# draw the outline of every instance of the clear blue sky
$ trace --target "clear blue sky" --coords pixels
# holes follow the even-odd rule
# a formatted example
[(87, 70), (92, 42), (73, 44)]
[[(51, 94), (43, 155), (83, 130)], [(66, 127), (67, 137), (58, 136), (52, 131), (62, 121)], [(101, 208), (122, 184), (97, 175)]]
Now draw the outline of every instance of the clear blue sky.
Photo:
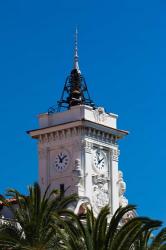
[(121, 154), (120, 159), (120, 167), (124, 173), (124, 177), (127, 183), (127, 196), (130, 203), (139, 205), (139, 214), (166, 221), (166, 189), (165, 185), (166, 175), (166, 116), (165, 112), (166, 104), (166, 14), (166, 1), (144, 0), (135, 1), (131, 0), (79, 1), (70, 0), (30, 1), (21, 0), (13, 1), (0, 1), (0, 112), (1, 116), (0, 129), (1, 133), (0, 154), (1, 173), (0, 178), (0, 192), (4, 194), (5, 188), (14, 187), (25, 192), (26, 186), (37, 180), (37, 148), (36, 141), (31, 140), (25, 132), (31, 129), (37, 128), (37, 114), (47, 111), (48, 107), (54, 104), (61, 94), (65, 79), (72, 67), (74, 29), (77, 24), (79, 31), (79, 45), (80, 67), (86, 79), (92, 99), (100, 106), (104, 106), (109, 111), (119, 114), (119, 128), (129, 130), (131, 134), (120, 143)]

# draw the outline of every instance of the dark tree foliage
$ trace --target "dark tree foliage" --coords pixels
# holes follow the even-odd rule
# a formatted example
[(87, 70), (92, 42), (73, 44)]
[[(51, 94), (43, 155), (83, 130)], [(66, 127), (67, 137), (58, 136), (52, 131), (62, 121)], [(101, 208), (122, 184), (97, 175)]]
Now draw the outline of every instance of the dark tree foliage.
[(86, 214), (80, 217), (66, 207), (77, 200), (77, 195), (65, 196), (54, 189), (50, 194), (48, 187), (44, 195), (42, 195), (39, 185), (36, 183), (28, 188), (28, 195), (26, 196), (13, 189), (8, 190), (7, 194), (12, 198), (16, 199), (17, 207), (12, 207), (8, 201), (3, 197), (1, 195), (1, 199), (11, 210), (14, 218), (11, 222), (0, 224), (0, 249), (5, 250), (64, 250), (62, 249), (71, 250), (166, 250), (166, 228), (163, 228), (154, 238), (153, 230), (157, 229), (163, 224), (159, 221), (151, 219), (147, 217), (137, 217), (130, 219), (124, 224), (124, 216), (137, 208), (133, 205), (129, 205), (125, 207), (120, 207), (111, 218), (110, 215), (110, 210), (108, 206), (102, 208), (98, 216), (95, 217), (92, 209), (87, 208)]

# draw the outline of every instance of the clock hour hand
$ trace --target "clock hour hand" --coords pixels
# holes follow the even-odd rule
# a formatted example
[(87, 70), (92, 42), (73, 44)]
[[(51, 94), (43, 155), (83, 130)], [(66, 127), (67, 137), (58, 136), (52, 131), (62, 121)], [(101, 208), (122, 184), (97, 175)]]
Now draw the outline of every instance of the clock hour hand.
[(98, 161), (98, 163), (99, 165), (101, 161), (102, 162), (104, 158), (104, 157)]
[(63, 160), (62, 159), (60, 156), (61, 155), (58, 155), (59, 161), (61, 164)]

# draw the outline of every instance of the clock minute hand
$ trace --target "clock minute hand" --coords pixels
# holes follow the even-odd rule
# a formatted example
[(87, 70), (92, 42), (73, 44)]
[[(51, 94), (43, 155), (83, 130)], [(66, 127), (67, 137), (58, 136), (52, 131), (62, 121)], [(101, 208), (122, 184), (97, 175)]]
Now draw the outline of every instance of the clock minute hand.
[(97, 159), (98, 163), (100, 161), (99, 157), (99, 153), (96, 154)]
[(67, 156), (65, 155), (61, 158), (62, 162)]

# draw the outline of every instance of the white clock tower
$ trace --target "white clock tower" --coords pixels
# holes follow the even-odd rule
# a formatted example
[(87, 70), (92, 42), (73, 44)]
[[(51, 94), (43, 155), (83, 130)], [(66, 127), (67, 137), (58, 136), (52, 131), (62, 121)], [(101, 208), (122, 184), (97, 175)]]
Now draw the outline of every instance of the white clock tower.
[(39, 129), (28, 131), (31, 137), (38, 140), (39, 174), (39, 183), (43, 193), (49, 184), (51, 189), (67, 190), (66, 194), (76, 193), (80, 196), (80, 201), (76, 209), (83, 203), (90, 202), (92, 205), (96, 215), (104, 205), (109, 204), (112, 215), (120, 205), (125, 206), (128, 200), (124, 197), (125, 187), (122, 172), (118, 170), (118, 164), (119, 150), (117, 141), (129, 133), (128, 132), (117, 128), (117, 115), (112, 113), (108, 113), (101, 107), (96, 107), (90, 98), (85, 80), (81, 73), (78, 63), (77, 38), (77, 33), (76, 31), (74, 62), (74, 67), (66, 81), (61, 99), (58, 103), (58, 109), (50, 108), (48, 113), (39, 114)]

